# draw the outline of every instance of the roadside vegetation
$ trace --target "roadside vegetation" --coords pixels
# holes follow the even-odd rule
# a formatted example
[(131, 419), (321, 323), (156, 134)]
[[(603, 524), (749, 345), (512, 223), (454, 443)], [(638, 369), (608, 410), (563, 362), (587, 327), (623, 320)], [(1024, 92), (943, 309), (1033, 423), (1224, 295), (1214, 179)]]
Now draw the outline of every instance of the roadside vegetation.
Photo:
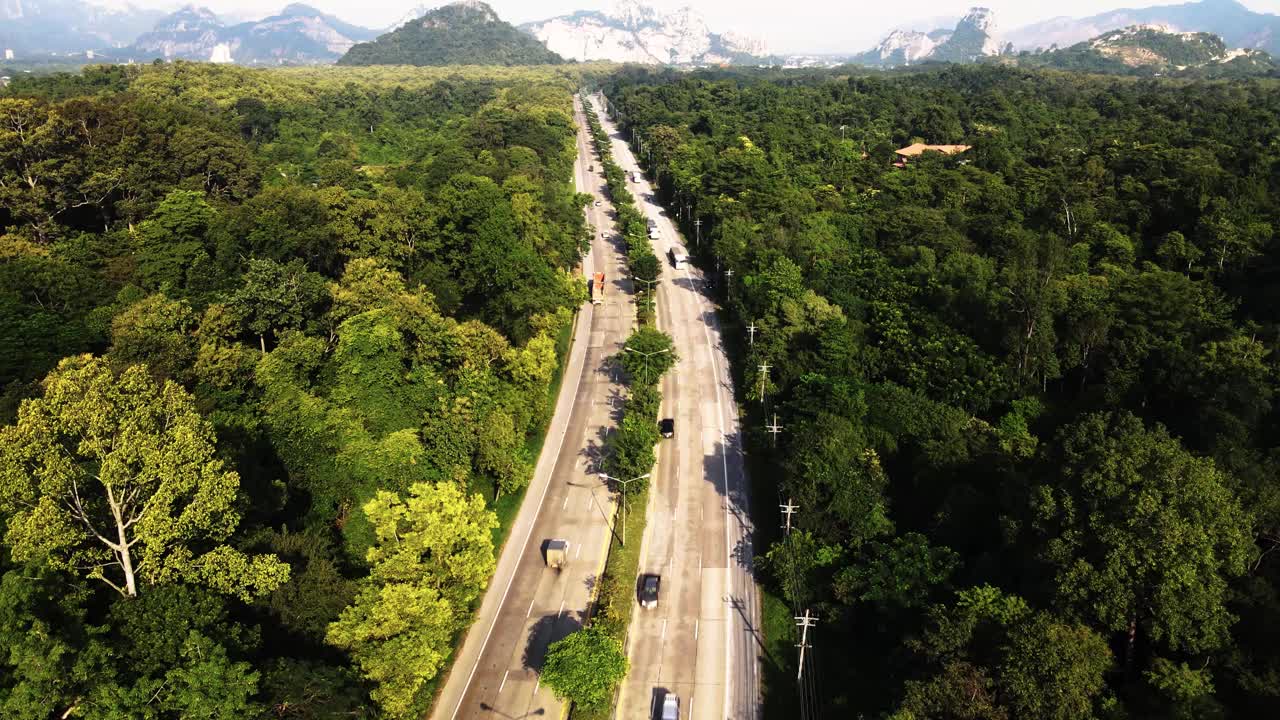
[[(1276, 133), (1280, 91), (1271, 84), (1145, 81), (989, 67), (947, 67), (886, 74), (794, 73), (783, 83), (778, 72), (618, 72), (604, 89), (625, 133), (643, 135), (660, 196), (694, 235), (693, 219), (701, 219), (700, 263), (718, 270), (737, 382), (745, 393), (762, 582), (786, 605), (766, 601), (767, 707), (779, 717), (1020, 718), (1264, 717), (1280, 714), (1275, 678), (1280, 676), (1280, 586), (1276, 408), (1280, 323), (1273, 276), (1280, 261)], [(807, 610), (819, 617), (799, 684), (794, 617)], [(969, 145), (969, 150), (898, 158), (894, 151), (916, 142)], [(787, 536), (775, 506), (797, 505)]]
[(539, 450), (573, 313), (586, 294), (571, 272), (588, 237), (571, 177), (575, 148), (571, 101), (579, 70), (340, 68), (269, 71), (176, 62), (160, 66), (102, 68), (16, 81), (0, 98), (0, 388), (0, 713), (7, 717), (418, 718), (468, 624)]

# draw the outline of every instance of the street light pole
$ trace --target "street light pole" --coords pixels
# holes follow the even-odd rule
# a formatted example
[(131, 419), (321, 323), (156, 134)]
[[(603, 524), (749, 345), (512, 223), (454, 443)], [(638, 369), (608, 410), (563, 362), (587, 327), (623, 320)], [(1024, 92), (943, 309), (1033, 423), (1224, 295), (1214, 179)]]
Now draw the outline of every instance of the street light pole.
[(649, 369), (649, 358), (656, 355), (671, 352), (670, 348), (664, 348), (658, 351), (648, 352), (642, 351), (629, 347), (624, 347), (624, 351), (638, 354), (644, 357), (645, 367), (647, 373)]
[(611, 480), (623, 487), (619, 492), (623, 518), (622, 527), (622, 531), (620, 539), (621, 546), (625, 548), (626, 530), (627, 523), (626, 521), (628, 504), (626, 498), (625, 488), (629, 483), (648, 478), (652, 475), (648, 473), (628, 480), (612, 477), (604, 473), (600, 473), (599, 476), (604, 479), (606, 483)]
[(647, 280), (634, 276), (632, 276), (633, 281), (637, 282), (646, 283), (648, 287), (647, 293), (648, 295), (649, 306), (652, 311), (653, 308), (654, 298), (654, 294), (652, 286), (660, 281), (661, 279)]

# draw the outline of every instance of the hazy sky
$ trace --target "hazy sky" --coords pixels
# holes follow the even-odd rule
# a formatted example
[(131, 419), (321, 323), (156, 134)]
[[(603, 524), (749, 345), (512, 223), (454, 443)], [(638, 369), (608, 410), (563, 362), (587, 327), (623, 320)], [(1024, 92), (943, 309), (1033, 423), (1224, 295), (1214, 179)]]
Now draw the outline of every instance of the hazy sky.
[[(863, 50), (877, 43), (889, 28), (931, 18), (962, 15), (971, 3), (993, 8), (999, 29), (1011, 29), (1040, 20), (1063, 15), (1081, 17), (1113, 9), (1178, 3), (1185, 0), (904, 0), (890, 2), (799, 0), (655, 0), (645, 3), (666, 10), (689, 4), (705, 17), (712, 31), (735, 30), (764, 39), (773, 52), (849, 52)], [(385, 27), (419, 5), (435, 6), (445, 3), (416, 0), (300, 0), (350, 22), (374, 28)], [(487, 0), (503, 19), (515, 23), (542, 19), (578, 10), (605, 9), (613, 3), (609, 0)], [(292, 0), (133, 0), (142, 5), (175, 5), (195, 2), (218, 12), (245, 18), (256, 18), (271, 14), (263, 9), (277, 10)], [(1280, 14), (1280, 0), (1243, 0), (1243, 4), (1256, 11)]]

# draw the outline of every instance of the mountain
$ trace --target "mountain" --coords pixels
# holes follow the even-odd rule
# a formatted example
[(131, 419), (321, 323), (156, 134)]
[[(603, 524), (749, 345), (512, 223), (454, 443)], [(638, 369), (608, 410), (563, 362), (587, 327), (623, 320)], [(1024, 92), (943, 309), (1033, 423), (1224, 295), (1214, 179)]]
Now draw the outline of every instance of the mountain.
[(1202, 0), (1183, 4), (1133, 9), (1120, 9), (1080, 19), (1059, 17), (1023, 27), (1008, 33), (1007, 38), (1018, 49), (1065, 47), (1122, 28), (1138, 25), (1164, 26), (1180, 32), (1207, 32), (1218, 36), (1230, 47), (1262, 49), (1272, 55), (1280, 55), (1280, 16), (1254, 12), (1234, 0)]
[(374, 41), (353, 46), (338, 62), (343, 65), (367, 65), (388, 64), (421, 65), (486, 64), (499, 65), (523, 65), (559, 63), (564, 60), (534, 38), (501, 20), (488, 5), (478, 0), (462, 0), (439, 8), (386, 34), (380, 36)]
[(1165, 74), (1179, 76), (1214, 77), (1271, 75), (1277, 71), (1277, 65), (1266, 51), (1254, 49), (1230, 49), (1223, 39), (1210, 33), (1196, 32), (1180, 32), (1164, 26), (1132, 26), (1112, 31), (1064, 49), (1018, 56), (1017, 63), (1025, 66), (1139, 75)]
[(893, 30), (878, 46), (849, 59), (852, 63), (880, 67), (891, 67), (914, 64), (927, 61), (969, 63), (984, 57), (999, 55), (1003, 52), (998, 36), (993, 12), (986, 8), (974, 7), (958, 21), (953, 29), (935, 29), (928, 32), (904, 29)]
[(187, 6), (163, 19), (149, 32), (139, 37), (131, 49), (131, 55), (140, 59), (156, 57), (254, 64), (307, 64), (334, 62), (359, 41), (370, 39), (375, 35), (374, 31), (355, 26), (303, 4), (290, 4), (278, 14), (263, 19), (226, 26), (209, 9)]
[(768, 52), (763, 42), (731, 32), (716, 33), (711, 31), (702, 17), (688, 6), (669, 13), (664, 13), (634, 0), (621, 0), (606, 12), (584, 11), (521, 25), (522, 29), (545, 43), (548, 48), (565, 57), (581, 61), (604, 60), (650, 64), (688, 65), (757, 64), (768, 60)]
[(993, 13), (987, 8), (976, 7), (971, 9), (957, 24), (951, 34), (942, 42), (938, 44), (928, 56), (929, 60), (946, 62), (969, 63), (983, 57), (998, 55), (1001, 51), (1000, 43), (997, 39), (997, 30)]
[(87, 50), (102, 50), (127, 46), (164, 16), (164, 12), (140, 8), (127, 2), (112, 2), (108, 0), (0, 0), (0, 48), (14, 51), (15, 58), (71, 53), (83, 53)]

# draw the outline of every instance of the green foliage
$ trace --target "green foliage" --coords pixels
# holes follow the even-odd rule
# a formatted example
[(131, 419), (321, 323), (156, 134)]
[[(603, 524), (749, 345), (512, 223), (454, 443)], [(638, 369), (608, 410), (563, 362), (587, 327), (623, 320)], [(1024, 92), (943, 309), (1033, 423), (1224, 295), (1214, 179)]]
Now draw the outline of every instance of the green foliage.
[[(1257, 171), (1276, 156), (1268, 149), (1280, 92), (1265, 83), (1143, 81), (1020, 69), (1000, 66), (918, 68), (899, 72), (740, 70), (673, 74), (628, 67), (602, 83), (622, 138), (643, 138), (655, 155), (646, 172), (704, 271), (722, 280), (714, 291), (744, 409), (743, 428), (756, 499), (777, 497), (799, 505), (791, 535), (802, 552), (789, 555), (771, 503), (755, 503), (763, 583), (772, 595), (821, 610), (823, 658), (839, 649), (841, 664), (823, 664), (821, 714), (938, 717), (1249, 717), (1274, 714), (1275, 642), (1261, 629), (1276, 613), (1272, 529), (1280, 525), (1274, 467), (1275, 339), (1280, 323), (1273, 291), (1277, 184)], [(1197, 700), (1176, 700), (1146, 678), (1160, 656), (1212, 672), (1213, 691)], [(766, 689), (766, 707), (788, 707), (794, 661), (783, 652)], [(927, 154), (895, 167), (893, 151), (916, 141), (972, 145), (960, 155)], [(932, 650), (902, 657), (938, 601), (956, 606), (931, 634)], [(624, 234), (636, 220), (618, 167), (604, 163)], [(987, 588), (948, 602), (953, 585)]]
[(637, 329), (624, 343), (622, 352), (619, 356), (619, 360), (633, 385), (655, 387), (658, 381), (678, 360), (673, 341), (668, 335), (654, 328), (645, 326)]
[(56, 568), (84, 573), (127, 596), (137, 596), (140, 584), (156, 585), (188, 578), (246, 598), (272, 590), (288, 578), (288, 568), (271, 556), (248, 558), (224, 543), (240, 521), (234, 506), (239, 477), (215, 458), (213, 432), (196, 411), (190, 394), (170, 381), (157, 385), (142, 366), (131, 366), (117, 376), (104, 360), (84, 356), (65, 359), (43, 382), (44, 396), (22, 403), (17, 424), (0, 429), (0, 480), (3, 484), (3, 510), (8, 516), (6, 539), (16, 560), (46, 559)]
[(946, 583), (959, 564), (957, 554), (945, 547), (931, 547), (926, 537), (915, 532), (894, 538), (890, 543), (870, 542), (865, 549), (866, 561), (844, 568), (836, 579), (836, 595), (845, 600), (867, 602), (884, 607), (914, 608), (924, 606), (935, 588)]
[(453, 483), (413, 484), (406, 499), (382, 490), (362, 508), (376, 531), (377, 541), (367, 554), (371, 569), (354, 601), (328, 629), (327, 641), (350, 652), (365, 678), (376, 685), (371, 694), (389, 717), (404, 718), (413, 714), (420, 688), (437, 674), (452, 648), (453, 635), (466, 625), (472, 602), (480, 595), (494, 569), (491, 531), (497, 520), (479, 496), (468, 497)]
[(610, 702), (615, 689), (625, 676), (629, 668), (629, 663), (620, 641), (595, 628), (588, 628), (574, 632), (550, 645), (547, 650), (540, 676), (542, 681), (561, 698), (583, 708), (600, 708)]
[[(368, 551), (377, 544), (377, 527), (360, 508), (387, 490), (406, 497), (414, 484), (468, 487), (509, 508), (518, 504), (550, 406), (548, 387), (557, 372), (557, 342), (584, 296), (570, 273), (586, 245), (581, 201), (571, 185), (575, 147), (570, 94), (593, 67), (305, 68), (253, 69), (178, 62), (34, 78), (0, 100), (0, 418), (6, 496), (0, 515), (7, 538), (0, 571), (35, 580), (0, 605), (0, 714), (14, 718), (381, 717), (369, 694), (421, 708), (429, 699), (416, 672), (441, 667), (471, 605), (492, 544), (477, 545), (476, 573), (444, 586), (370, 581)], [(390, 604), (419, 613), (393, 639), (352, 631), (349, 653), (326, 646), (326, 635), (343, 614), (378, 607), (369, 588), (387, 586)], [(104, 388), (72, 386), (55, 368), (65, 357), (69, 367), (87, 363)], [(124, 523), (138, 594), (130, 598), (115, 530)], [(118, 523), (106, 487), (130, 493)], [(486, 539), (503, 533), (467, 502)], [(38, 380), (58, 379), (58, 409)], [(396, 639), (413, 650), (397, 656)]]
[(1050, 536), (1045, 557), (1056, 566), (1057, 592), (1063, 604), (1099, 626), (1116, 633), (1128, 632), (1130, 649), (1139, 629), (1161, 648), (1196, 652), (1225, 644), (1233, 618), (1226, 605), (1229, 579), (1243, 574), (1253, 550), (1248, 518), (1212, 461), (1193, 457), (1161, 427), (1148, 431), (1135, 416), (1120, 414), (1092, 415), (1065, 429), (1058, 440), (1061, 450), (1048, 461), (1060, 473), (1053, 485), (1035, 488), (1032, 502), (1038, 519)]

